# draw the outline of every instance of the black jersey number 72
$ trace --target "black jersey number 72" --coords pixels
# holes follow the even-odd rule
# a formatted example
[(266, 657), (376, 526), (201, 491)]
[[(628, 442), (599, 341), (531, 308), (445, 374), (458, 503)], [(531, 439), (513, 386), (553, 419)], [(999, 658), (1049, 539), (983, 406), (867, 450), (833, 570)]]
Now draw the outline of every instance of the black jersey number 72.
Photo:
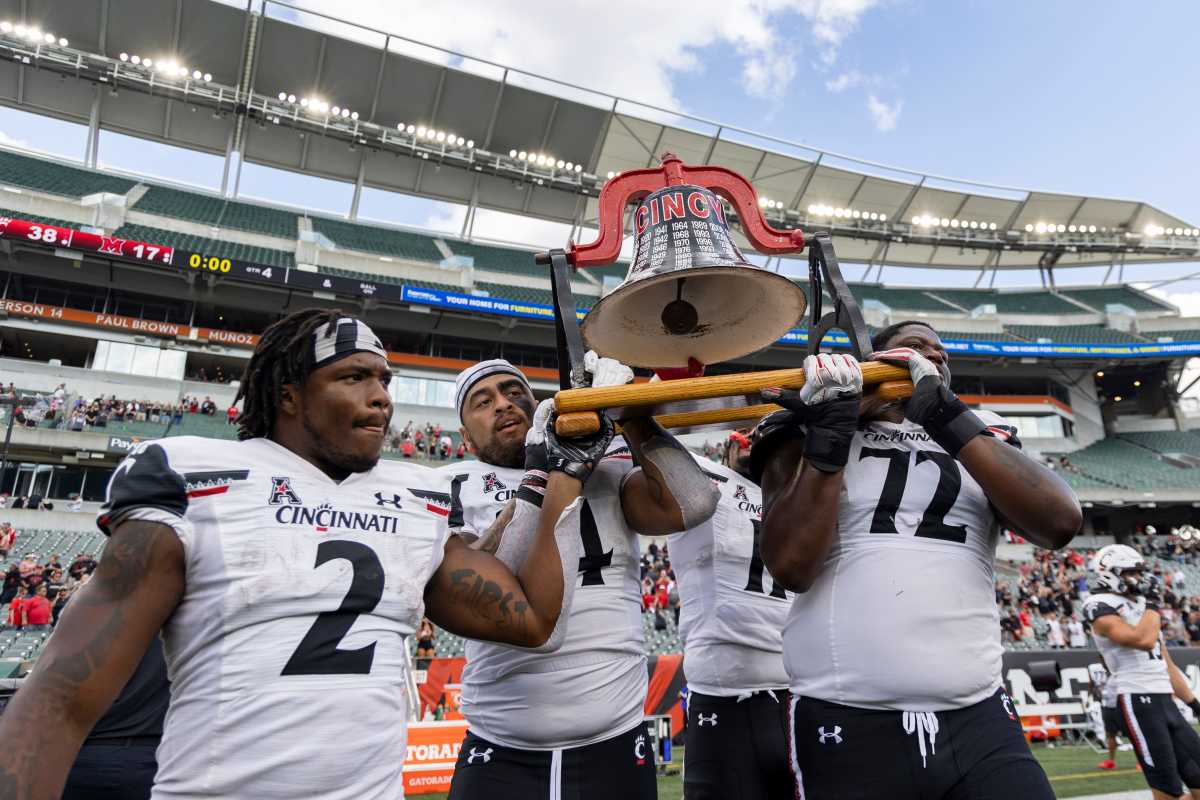
[[(917, 451), (915, 460), (917, 468), (926, 463), (933, 463), (939, 471), (939, 479), (933, 495), (919, 522), (914, 535), (965, 544), (967, 533), (965, 525), (950, 525), (945, 523), (945, 517), (957, 500), (961, 487), (961, 478), (958, 465), (953, 457), (943, 452)], [(904, 495), (910, 468), (910, 451), (891, 448), (864, 448), (860, 452), (860, 459), (879, 458), (886, 459), (888, 464), (882, 490), (872, 518), (870, 533), (898, 533), (895, 517)]]

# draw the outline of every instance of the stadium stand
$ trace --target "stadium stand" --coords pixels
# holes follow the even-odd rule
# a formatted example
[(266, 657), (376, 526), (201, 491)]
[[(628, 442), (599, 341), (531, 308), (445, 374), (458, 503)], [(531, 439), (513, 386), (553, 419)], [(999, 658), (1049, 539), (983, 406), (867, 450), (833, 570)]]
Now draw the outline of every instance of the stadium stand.
[(542, 277), (548, 277), (547, 267), (534, 264), (534, 253), (531, 251), (477, 244), (454, 240), (446, 240), (446, 243), (454, 254), (474, 258), (474, 269)]
[(290, 252), (211, 238), (203, 237), (135, 224), (125, 224), (114, 232), (114, 236), (138, 240), (201, 252), (207, 255), (243, 260), (268, 266), (290, 267), (295, 265), (294, 254)]
[(1193, 431), (1162, 431), (1158, 432), (1120, 433), (1119, 438), (1145, 448), (1162, 454), (1177, 453), (1200, 456), (1200, 435)]
[(937, 290), (936, 295), (969, 311), (982, 305), (995, 305), (998, 313), (1053, 314), (1073, 314), (1086, 313), (1084, 310), (1055, 294), (1050, 292), (1002, 292), (991, 290)]
[(1130, 287), (1123, 286), (1119, 287), (1101, 287), (1077, 289), (1064, 289), (1059, 292), (1103, 312), (1107, 304), (1119, 304), (1127, 306), (1136, 311), (1174, 311), (1174, 307), (1167, 303), (1137, 291)]
[(1025, 325), (1013, 324), (1005, 326), (1006, 330), (1016, 336), (1030, 341), (1047, 340), (1051, 342), (1092, 343), (1119, 343), (1142, 342), (1147, 340), (1137, 335), (1096, 325)]
[(16, 211), (5, 209), (0, 209), (0, 216), (9, 217), (13, 217), (53, 226), (73, 228), (78, 228), (81, 223), (66, 220), (53, 218), (21, 211)]
[(1063, 472), (1069, 483), (1078, 488), (1084, 488), (1074, 480), (1081, 475), (1111, 486), (1135, 490), (1149, 490), (1175, 488), (1194, 489), (1200, 482), (1200, 472), (1194, 468), (1180, 467), (1164, 461), (1153, 452), (1144, 447), (1123, 439), (1103, 439), (1068, 455), (1069, 463), (1079, 470), (1078, 474), (1067, 471)]
[(234, 201), (215, 196), (158, 186), (150, 186), (146, 192), (133, 206), (136, 210), (205, 224), (261, 233), (295, 240), (297, 233), (297, 214), (256, 204)]
[(125, 194), (136, 185), (138, 181), (23, 155), (0, 149), (0, 184), (23, 187), (47, 193), (72, 197), (79, 197), (100, 192)]
[(340, 247), (419, 261), (440, 262), (445, 258), (430, 236), (321, 217), (310, 217), (313, 230), (323, 235)]

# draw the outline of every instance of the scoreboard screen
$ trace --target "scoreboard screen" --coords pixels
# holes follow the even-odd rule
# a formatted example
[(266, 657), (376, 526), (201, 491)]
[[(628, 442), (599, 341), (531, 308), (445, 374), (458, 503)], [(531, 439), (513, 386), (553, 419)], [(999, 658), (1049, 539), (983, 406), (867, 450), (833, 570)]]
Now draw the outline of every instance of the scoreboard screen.
[(0, 216), (0, 237), (26, 241), (53, 247), (66, 248), (120, 257), (140, 262), (170, 266), (174, 264), (175, 248), (92, 233), (21, 219)]

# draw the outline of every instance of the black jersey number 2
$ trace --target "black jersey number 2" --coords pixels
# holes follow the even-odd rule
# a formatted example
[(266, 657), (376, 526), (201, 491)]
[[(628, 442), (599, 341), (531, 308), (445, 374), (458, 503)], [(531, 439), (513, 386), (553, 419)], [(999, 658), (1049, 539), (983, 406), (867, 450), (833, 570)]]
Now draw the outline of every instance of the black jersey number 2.
[[(918, 467), (927, 462), (935, 464), (939, 471), (939, 479), (932, 498), (917, 526), (915, 536), (965, 543), (967, 534), (965, 525), (947, 525), (944, 518), (956, 502), (961, 486), (961, 476), (954, 458), (945, 453), (930, 451), (916, 451), (916, 463)], [(895, 517), (903, 498), (909, 471), (909, 451), (890, 448), (864, 448), (860, 451), (860, 458), (883, 458), (888, 460), (888, 466), (879, 500), (872, 518), (871, 533), (898, 533)]]
[(337, 609), (320, 613), (282, 670), (281, 675), (369, 674), (372, 667), (375, 643), (351, 650), (338, 649), (338, 645), (348, 632), (359, 615), (373, 612), (382, 596), (384, 585), (384, 571), (378, 556), (370, 547), (359, 542), (340, 540), (326, 540), (318, 544), (315, 567), (319, 567), (332, 560), (343, 559), (351, 563), (353, 572), (349, 590)]

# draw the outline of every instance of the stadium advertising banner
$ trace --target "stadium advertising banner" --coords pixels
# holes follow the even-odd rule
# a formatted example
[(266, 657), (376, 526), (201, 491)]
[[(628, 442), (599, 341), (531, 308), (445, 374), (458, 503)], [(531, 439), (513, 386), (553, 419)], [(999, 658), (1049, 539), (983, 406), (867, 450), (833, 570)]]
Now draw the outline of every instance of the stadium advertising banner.
[[(206, 273), (284, 288), (289, 288), (492, 315), (550, 321), (555, 317), (550, 305), (333, 275), (296, 268), (255, 264), (209, 254), (0, 216), (0, 238), (14, 239), (48, 247), (73, 249), (154, 266)], [(969, 355), (1087, 359), (1094, 358), (1138, 358), (1200, 355), (1200, 341), (1104, 343), (1040, 343), (1015, 341), (947, 339), (943, 340), (947, 351)], [(779, 339), (780, 344), (806, 345), (808, 332), (795, 329)], [(830, 346), (848, 347), (849, 339), (841, 332), (831, 332), (824, 340)], [(586, 308), (577, 312), (580, 317), (586, 314)]]
[[(1002, 675), (1006, 689), (1017, 707), (1076, 702), (1089, 690), (1088, 664), (1102, 663), (1098, 652), (1093, 649), (1064, 649), (1039, 651), (1004, 651)], [(1035, 691), (1028, 670), (1030, 662), (1055, 660), (1060, 667), (1062, 683), (1059, 689), (1052, 693)], [(1170, 647), (1171, 657), (1194, 689), (1200, 688), (1200, 647)]]

